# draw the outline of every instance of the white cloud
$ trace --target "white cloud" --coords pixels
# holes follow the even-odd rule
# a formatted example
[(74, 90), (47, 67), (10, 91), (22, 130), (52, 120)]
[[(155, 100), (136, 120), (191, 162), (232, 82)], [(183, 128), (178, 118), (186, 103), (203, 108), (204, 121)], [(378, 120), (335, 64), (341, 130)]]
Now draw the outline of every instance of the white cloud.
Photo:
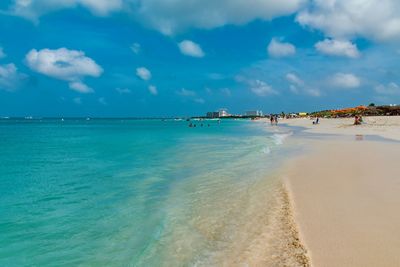
[(94, 91), (93, 89), (89, 87), (85, 84), (79, 81), (75, 81), (77, 82), (70, 82), (69, 85), (70, 89), (74, 90), (80, 93), (93, 93)]
[(127, 94), (131, 93), (131, 90), (127, 88), (116, 88), (115, 90), (120, 94)]
[(25, 76), (23, 75), (18, 73), (18, 71), (15, 65), (11, 63), (11, 64), (0, 65), (0, 90), (13, 91), (17, 88), (20, 82), (20, 80)]
[(150, 85), (148, 88), (149, 92), (153, 95), (158, 95), (158, 91), (156, 87), (157, 86)]
[(200, 104), (204, 104), (205, 102), (205, 100), (197, 95), (198, 94), (194, 91), (183, 88), (181, 90), (177, 91), (176, 92), (177, 95), (184, 97), (190, 100)]
[(298, 86), (302, 86), (304, 85), (304, 81), (302, 80), (296, 75), (292, 73), (288, 73), (286, 76), (286, 79), (291, 83)]
[(359, 36), (379, 40), (400, 40), (400, 1), (396, 0), (312, 0), (308, 8), (297, 15), (297, 20), (300, 24), (321, 30), (328, 36), (338, 38), (350, 38), (354, 36)]
[(228, 97), (230, 97), (232, 94), (230, 89), (228, 88), (221, 88), (220, 91), (222, 94)]
[(359, 78), (353, 74), (349, 73), (336, 73), (331, 79), (331, 84), (335, 87), (342, 88), (346, 88), (350, 89), (352, 88), (356, 88), (360, 86), (361, 82)]
[(141, 50), (141, 45), (138, 43), (133, 43), (130, 48), (131, 48), (131, 49), (135, 54), (139, 54)]
[(304, 88), (304, 92), (308, 95), (315, 97), (317, 97), (321, 96), (321, 93), (319, 89), (315, 88)]
[(291, 73), (286, 74), (286, 78), (290, 84), (289, 87), (290, 91), (295, 94), (305, 94), (310, 96), (317, 97), (321, 96), (321, 94), (320, 90), (316, 88), (310, 87), (300, 78), (295, 74)]
[(299, 87), (298, 89), (295, 85), (291, 84), (289, 87), (290, 91), (295, 94), (299, 94), (300, 92)]
[(195, 98), (194, 100), (196, 103), (203, 104), (205, 103), (205, 100), (202, 98)]
[(86, 8), (96, 15), (103, 16), (108, 15), (113, 12), (126, 12), (141, 23), (168, 35), (174, 34), (192, 28), (209, 29), (223, 26), (228, 24), (241, 25), (257, 19), (268, 20), (284, 15), (295, 14), (308, 0), (234, 0), (193, 0), (189, 1), (185, 0), (176, 0), (172, 1), (160, 0), (48, 0), (13, 0), (13, 4), (10, 11), (12, 14), (25, 17), (36, 21), (41, 15), (62, 9), (80, 6)]
[(212, 73), (208, 74), (208, 77), (213, 80), (222, 80), (226, 78), (223, 74), (217, 73)]
[(381, 84), (375, 87), (375, 91), (380, 94), (385, 95), (400, 95), (400, 86), (393, 82), (392, 82), (387, 85), (386, 86)]
[(178, 95), (187, 97), (191, 97), (196, 96), (196, 92), (192, 91), (193, 90), (188, 90), (184, 88), (183, 88), (175, 93), (179, 94)]
[(50, 12), (56, 11), (61, 9), (70, 8), (74, 8), (78, 6), (81, 6), (86, 8), (96, 15), (101, 16), (105, 16), (113, 12), (120, 10), (123, 6), (124, 0), (56, 0), (14, 0), (14, 3), (11, 8), (11, 13), (20, 16), (36, 21), (40, 16)]
[(333, 56), (342, 56), (352, 58), (357, 58), (361, 55), (360, 54), (356, 45), (348, 41), (331, 39), (326, 39), (324, 40), (319, 42), (315, 44), (315, 48), (321, 53)]
[(6, 56), (6, 54), (4, 52), (3, 47), (0, 47), (0, 59), (7, 57)]
[(250, 81), (250, 90), (255, 94), (259, 96), (275, 95), (279, 93), (276, 91), (269, 85), (263, 81), (259, 80), (253, 80), (255, 81)]
[(104, 97), (100, 97), (99, 99), (98, 97), (98, 101), (100, 104), (105, 106), (108, 105), (108, 104)]
[(132, 2), (137, 4), (133, 11), (139, 20), (143, 23), (165, 34), (170, 35), (191, 28), (211, 29), (229, 24), (242, 25), (256, 19), (269, 20), (278, 16), (291, 14), (296, 12), (307, 0), (234, 0), (193, 0), (189, 1), (185, 0), (176, 0), (172, 1), (160, 0), (142, 0), (139, 5), (136, 0)]
[(197, 57), (200, 58), (205, 56), (205, 54), (202, 49), (199, 45), (189, 40), (184, 40), (178, 44), (178, 46), (182, 54), (193, 57)]
[(296, 49), (294, 45), (290, 43), (281, 42), (275, 38), (273, 38), (269, 44), (267, 50), (269, 55), (273, 57), (284, 57), (293, 55), (296, 53)]
[(81, 105), (82, 103), (82, 99), (79, 97), (77, 97), (73, 99), (73, 102), (76, 104)]
[(103, 70), (93, 59), (86, 57), (84, 52), (64, 48), (54, 50), (48, 49), (44, 49), (37, 51), (36, 49), (32, 49), (26, 56), (26, 63), (32, 70), (50, 77), (70, 82), (69, 83), (69, 87), (74, 90), (84, 93), (92, 92), (93, 90), (82, 82), (85, 76), (99, 77), (102, 74)]
[(148, 81), (146, 80), (150, 80), (152, 76), (150, 71), (146, 68), (144, 67), (140, 67), (136, 69), (136, 75), (143, 80)]

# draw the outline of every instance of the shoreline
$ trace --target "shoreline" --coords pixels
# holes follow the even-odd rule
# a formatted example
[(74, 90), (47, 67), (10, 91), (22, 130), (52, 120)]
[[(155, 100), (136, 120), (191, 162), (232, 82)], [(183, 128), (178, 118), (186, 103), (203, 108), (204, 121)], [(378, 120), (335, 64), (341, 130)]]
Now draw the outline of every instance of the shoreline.
[[(400, 142), (396, 142), (400, 137), (400, 117), (382, 117), (378, 118), (368, 118), (368, 122), (375, 121), (361, 126), (350, 127), (351, 119), (323, 119), (320, 125), (313, 126), (310, 119), (293, 119), (284, 121), (284, 125), (291, 127), (302, 127), (302, 132), (307, 133), (307, 138), (301, 135), (292, 137), (301, 141), (309, 151), (302, 155), (296, 156), (285, 164), (283, 175), (284, 185), (289, 195), (292, 205), (295, 221), (299, 230), (299, 237), (306, 249), (312, 266), (395, 266), (400, 265), (400, 232), (397, 228), (400, 223), (400, 215), (396, 215), (396, 210), (400, 204), (400, 180), (395, 179), (400, 176), (400, 171), (396, 160), (400, 155)], [(368, 140), (364, 136), (376, 135), (384, 138), (372, 138)], [(391, 142), (386, 142), (385, 138), (390, 138)], [(318, 135), (323, 138), (312, 138)]]

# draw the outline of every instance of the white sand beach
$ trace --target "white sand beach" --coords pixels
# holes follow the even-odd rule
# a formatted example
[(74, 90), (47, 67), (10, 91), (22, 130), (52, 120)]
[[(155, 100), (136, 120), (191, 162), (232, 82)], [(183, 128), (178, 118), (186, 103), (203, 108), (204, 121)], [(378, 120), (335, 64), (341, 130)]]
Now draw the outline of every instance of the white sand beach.
[(375, 135), (394, 140), (400, 140), (400, 116), (373, 116), (371, 117), (363, 117), (364, 123), (361, 125), (353, 126), (354, 118), (320, 119), (320, 123), (317, 125), (312, 124), (313, 119), (305, 118), (283, 120), (283, 123), (293, 126), (297, 126), (304, 127), (306, 133), (327, 134), (348, 135), (352, 136), (359, 135)]
[(322, 119), (320, 125), (313, 125), (309, 119), (293, 119), (283, 121), (289, 125), (305, 127), (307, 133), (329, 134), (355, 136), (354, 138), (325, 138), (321, 140), (307, 139), (307, 146), (311, 148), (310, 152), (290, 162), (285, 176), (287, 187), (293, 203), (295, 218), (313, 266), (400, 266), (400, 167), (399, 163), (400, 153), (400, 142), (368, 141), (359, 136), (366, 135), (377, 135), (394, 140), (400, 140), (400, 117), (370, 117), (365, 119), (366, 124), (359, 126), (352, 126), (353, 119)]

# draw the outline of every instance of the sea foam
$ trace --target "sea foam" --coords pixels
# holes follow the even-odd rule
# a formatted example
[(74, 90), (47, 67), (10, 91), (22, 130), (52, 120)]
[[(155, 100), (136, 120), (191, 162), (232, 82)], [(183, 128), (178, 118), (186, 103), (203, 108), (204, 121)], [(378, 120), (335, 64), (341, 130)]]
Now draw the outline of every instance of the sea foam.
[(276, 145), (282, 145), (287, 138), (293, 134), (292, 132), (289, 132), (287, 133), (273, 134), (272, 137), (273, 140)]

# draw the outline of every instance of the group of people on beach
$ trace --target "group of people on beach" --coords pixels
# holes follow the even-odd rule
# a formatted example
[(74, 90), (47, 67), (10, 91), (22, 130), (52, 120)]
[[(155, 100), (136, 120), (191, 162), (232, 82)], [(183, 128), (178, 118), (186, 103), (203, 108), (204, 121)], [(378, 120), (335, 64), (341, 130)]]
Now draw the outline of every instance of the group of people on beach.
[(272, 115), (271, 113), (270, 119), (271, 125), (277, 125), (278, 123), (278, 116), (276, 115)]

